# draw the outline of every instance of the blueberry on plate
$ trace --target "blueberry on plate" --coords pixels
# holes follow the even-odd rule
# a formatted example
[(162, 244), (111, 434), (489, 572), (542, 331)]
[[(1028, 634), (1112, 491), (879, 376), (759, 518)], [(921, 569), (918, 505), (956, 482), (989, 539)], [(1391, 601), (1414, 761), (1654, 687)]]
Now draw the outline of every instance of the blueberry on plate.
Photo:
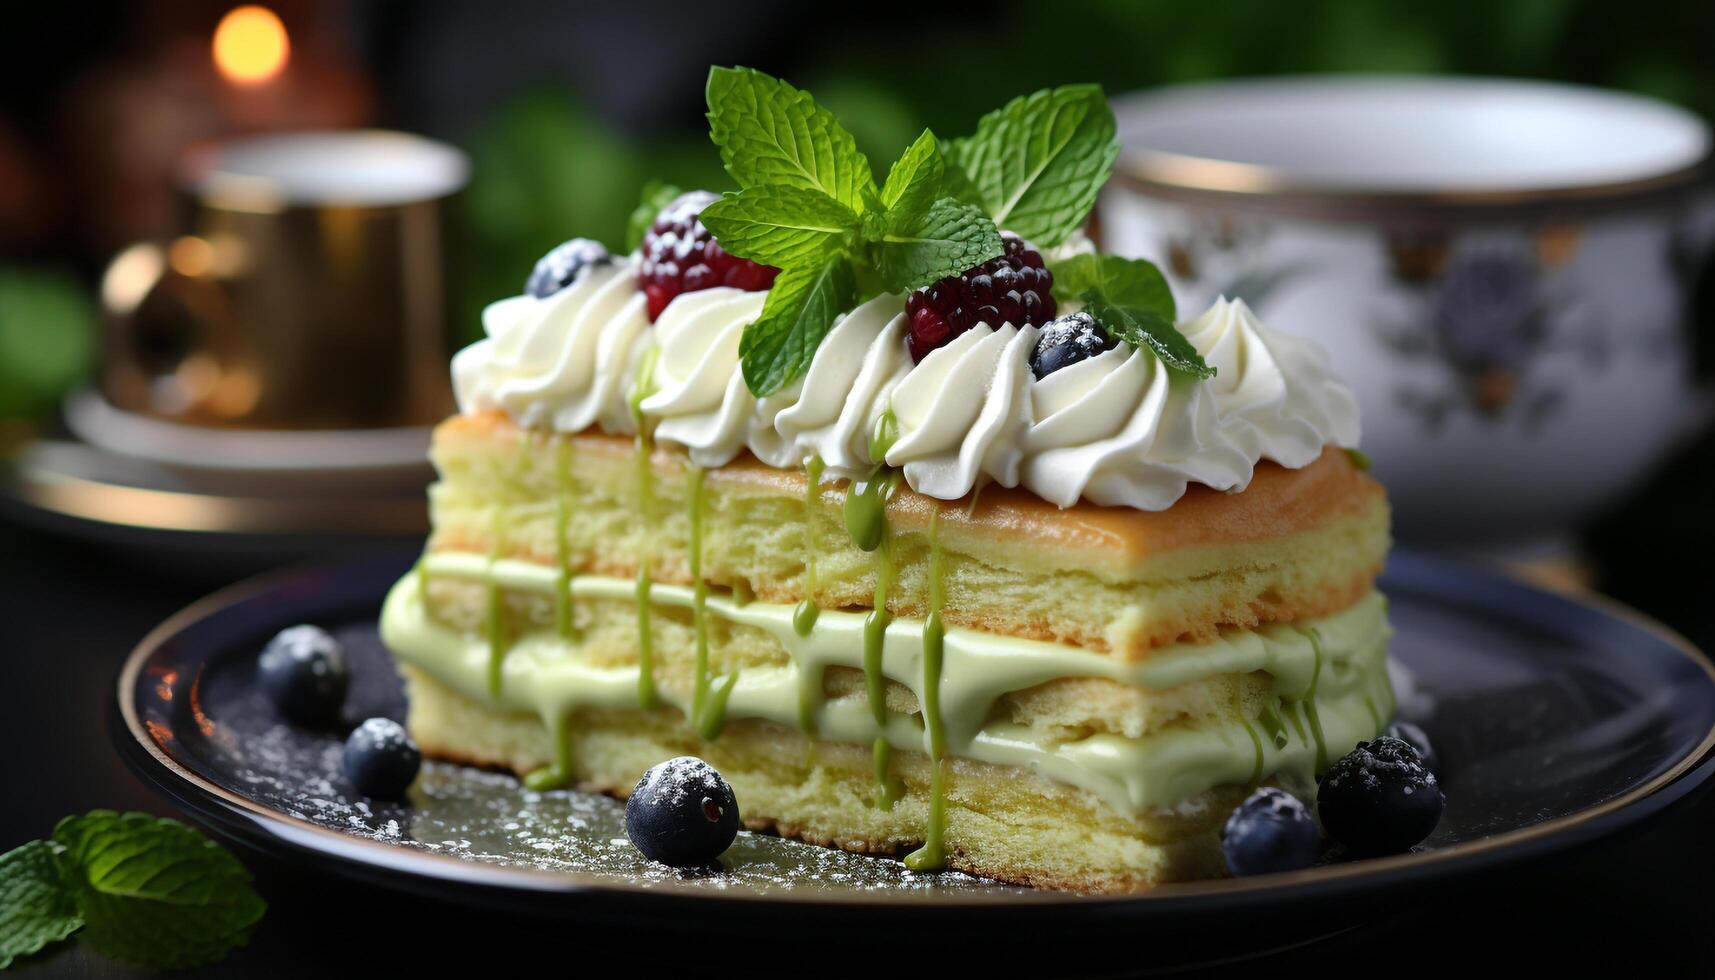
[(343, 753), (343, 767), (348, 778), (357, 790), (365, 796), (377, 799), (400, 801), (420, 770), (422, 758), (419, 749), (401, 724), (389, 718), (375, 717), (366, 720), (354, 729), (345, 742)]
[(1076, 312), (1049, 322), (1043, 328), (1030, 359), (1030, 366), (1035, 377), (1040, 380), (1061, 369), (1096, 356), (1115, 347), (1117, 343), (1089, 313)]
[(607, 249), (598, 242), (589, 239), (575, 238), (559, 245), (538, 260), (526, 283), (525, 293), (537, 298), (547, 298), (573, 282), (580, 271), (588, 267), (610, 263), (611, 257)]
[(305, 726), (329, 725), (338, 720), (349, 682), (349, 675), (341, 645), (324, 630), (312, 625), (300, 625), (283, 630), (267, 644), (258, 659), (258, 682), (279, 713), (289, 720)]
[(1424, 766), (1416, 751), (1404, 740), (1384, 734), (1368, 742), (1360, 742), (1351, 753), (1336, 762), (1323, 777), (1317, 793), (1318, 810), (1323, 826), (1331, 836), (1358, 855), (1380, 855), (1406, 852), (1427, 838), (1439, 821), (1445, 802), (1434, 773)]
[(1440, 761), (1427, 735), (1421, 727), (1406, 721), (1397, 721), (1387, 727), (1384, 734), (1400, 739), (1409, 745), (1417, 752), (1422, 763), (1430, 772), (1441, 775)]
[(740, 825), (739, 810), (731, 788), (717, 770), (699, 758), (685, 756), (667, 760), (644, 773), (626, 803), (626, 829), (628, 837), (646, 858), (674, 867), (698, 867), (711, 863), (733, 843)]
[(1229, 870), (1236, 877), (1295, 870), (1311, 866), (1317, 861), (1321, 850), (1321, 835), (1309, 810), (1298, 798), (1278, 788), (1264, 787), (1257, 790), (1232, 812), (1223, 829), (1222, 846)]

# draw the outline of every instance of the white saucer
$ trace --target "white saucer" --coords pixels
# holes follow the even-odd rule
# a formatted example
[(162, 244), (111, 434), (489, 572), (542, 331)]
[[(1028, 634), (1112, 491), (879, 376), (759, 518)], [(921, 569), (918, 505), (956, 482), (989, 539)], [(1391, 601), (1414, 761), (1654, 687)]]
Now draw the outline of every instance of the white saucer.
[(221, 429), (170, 422), (116, 408), (95, 390), (83, 389), (70, 396), (64, 406), (65, 423), (72, 432), (87, 443), (116, 454), (176, 468), (220, 474), (268, 474), (272, 476), (340, 473), (358, 478), (398, 476), (418, 481), (427, 470), (427, 454), (432, 428), (428, 426), (370, 429), (308, 431)]

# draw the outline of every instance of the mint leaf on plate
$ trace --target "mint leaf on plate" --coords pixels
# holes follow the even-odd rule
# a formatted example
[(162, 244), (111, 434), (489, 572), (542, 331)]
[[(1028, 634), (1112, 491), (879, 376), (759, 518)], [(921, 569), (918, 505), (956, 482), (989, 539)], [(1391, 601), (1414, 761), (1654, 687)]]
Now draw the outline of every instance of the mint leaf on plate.
[(700, 218), (727, 253), (779, 268), (816, 263), (847, 248), (858, 227), (858, 218), (851, 208), (822, 193), (789, 185), (753, 185), (737, 192), (728, 193), (702, 210)]
[(753, 68), (711, 68), (706, 91), (711, 134), (729, 173), (742, 188), (757, 184), (792, 186), (825, 194), (856, 212), (863, 210), (865, 193), (874, 191), (875, 181), (866, 157), (858, 150), (854, 137), (812, 96)]
[(641, 244), (648, 231), (661, 211), (682, 193), (680, 187), (657, 180), (650, 180), (644, 187), (638, 204), (629, 217), (624, 249), (627, 253), (635, 251)]
[(221, 958), (234, 946), (244, 944), (267, 906), (251, 887), (249, 874), (231, 854), (182, 823), (144, 814), (95, 811), (81, 817), (68, 817), (57, 826), (52, 839), (64, 849), (57, 857), (61, 879), (85, 922), (80, 936), (101, 954), (153, 969), (177, 969), (209, 963)]
[(769, 292), (760, 317), (746, 328), (740, 343), (741, 364), (747, 387), (759, 398), (774, 393), (806, 371), (818, 347), (839, 314), (852, 306), (856, 286), (851, 262), (843, 256), (835, 256), (820, 264), (790, 268), (782, 272)]
[(942, 197), (920, 214), (889, 214), (886, 230), (869, 244), (875, 265), (887, 290), (898, 291), (919, 288), (946, 276), (955, 275), (1003, 254), (1004, 246), (996, 225), (975, 206)]
[(1118, 155), (1114, 116), (1098, 85), (1074, 85), (1040, 91), (1016, 99), (982, 118), (974, 135), (951, 143), (948, 156), (972, 183), (984, 208), (997, 225), (1047, 248), (1061, 243), (1082, 226)]
[(0, 855), (0, 970), (6, 969), (16, 958), (33, 954), (48, 945), (66, 939), (84, 923), (69, 893), (62, 887), (55, 858), (56, 844), (38, 839)]

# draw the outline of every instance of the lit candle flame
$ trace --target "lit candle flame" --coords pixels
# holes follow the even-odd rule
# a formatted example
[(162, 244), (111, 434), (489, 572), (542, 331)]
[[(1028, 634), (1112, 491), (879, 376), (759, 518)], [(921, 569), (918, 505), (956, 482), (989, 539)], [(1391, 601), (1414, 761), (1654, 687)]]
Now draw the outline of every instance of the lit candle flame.
[(212, 51), (215, 64), (224, 76), (239, 84), (255, 85), (270, 81), (284, 69), (290, 54), (290, 43), (284, 24), (273, 11), (261, 6), (245, 5), (229, 11), (220, 21), (213, 36)]

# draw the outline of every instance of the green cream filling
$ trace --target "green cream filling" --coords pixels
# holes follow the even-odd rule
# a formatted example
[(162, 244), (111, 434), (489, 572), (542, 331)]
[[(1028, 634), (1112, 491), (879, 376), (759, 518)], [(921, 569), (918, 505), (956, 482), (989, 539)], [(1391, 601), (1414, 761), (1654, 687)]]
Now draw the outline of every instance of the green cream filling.
[[(1251, 783), (1275, 773), (1307, 786), (1320, 767), (1378, 731), (1378, 720), (1392, 715), (1394, 697), (1384, 668), (1388, 630), (1385, 599), (1374, 592), (1343, 612), (1314, 620), (1225, 633), (1213, 643), (1167, 647), (1141, 663), (1128, 663), (1079, 648), (958, 628), (936, 630), (921, 621), (876, 617), (868, 611), (821, 610), (810, 630), (799, 632), (794, 606), (759, 602), (688, 587), (584, 575), (563, 578), (557, 569), (523, 561), (451, 553), (428, 555), (418, 573), (406, 576), (390, 592), (382, 614), (382, 637), (401, 662), (414, 665), (465, 696), (508, 712), (534, 712), (557, 734), (579, 709), (637, 707), (643, 694), (682, 710), (708, 739), (730, 718), (764, 719), (832, 741), (874, 745), (880, 778), (890, 748), (1020, 767), (1093, 793), (1123, 814), (1170, 806), (1218, 785)], [(729, 675), (701, 691), (701, 712), (692, 702), (698, 693), (653, 689), (636, 666), (598, 667), (583, 662), (576, 641), (551, 628), (509, 637), (505, 656), (496, 664), (491, 637), (453, 629), (429, 618), (423, 596), (427, 577), (460, 578), (507, 590), (552, 595), (565, 588), (573, 599), (642, 600), (656, 607), (701, 608), (701, 615), (761, 629), (789, 653), (791, 663)], [(989, 721), (998, 697), (1061, 678), (1103, 678), (1149, 690), (1166, 690), (1211, 677), (1259, 671), (1273, 678), (1274, 694), (1255, 724), (1246, 716), (1216, 723), (1179, 724), (1136, 738), (1100, 733), (1072, 741), (1051, 740), (1022, 726)], [(854, 668), (907, 685), (940, 723), (920, 726), (913, 716), (878, 711), (874, 698), (828, 701), (805, 678), (820, 678), (830, 665)], [(940, 670), (927, 662), (938, 651)]]

